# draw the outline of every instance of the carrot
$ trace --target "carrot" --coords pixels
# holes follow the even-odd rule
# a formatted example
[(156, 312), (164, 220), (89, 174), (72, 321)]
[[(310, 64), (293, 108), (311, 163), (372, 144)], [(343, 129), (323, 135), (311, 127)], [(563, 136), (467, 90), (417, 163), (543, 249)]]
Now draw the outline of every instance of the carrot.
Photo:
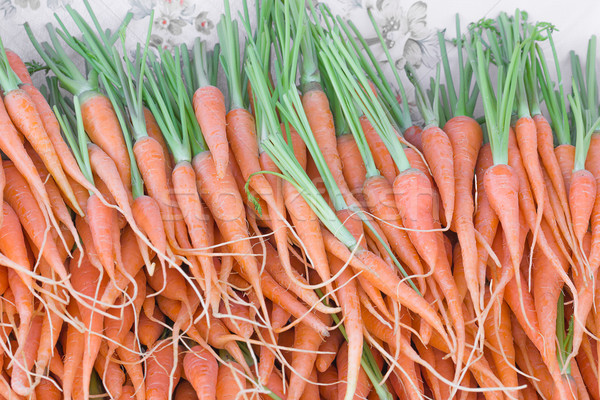
[(103, 342), (100, 350), (95, 360), (94, 367), (96, 371), (102, 380), (105, 387), (110, 397), (114, 398), (118, 398), (121, 396), (122, 388), (125, 383), (126, 376), (118, 364), (114, 361), (106, 357), (106, 343)]
[(309, 379), (311, 372), (314, 368), (318, 349), (323, 340), (320, 335), (302, 322), (295, 327), (294, 342), (293, 347), (297, 350), (292, 353), (291, 367), (293, 371), (290, 380), (287, 395), (288, 399), (299, 399), (301, 396), (307, 384), (307, 379)]
[(60, 390), (57, 386), (57, 383), (53, 381), (49, 378), (46, 378), (41, 380), (35, 388), (35, 397), (39, 399), (43, 398), (49, 400), (60, 400), (64, 398)]
[[(97, 334), (102, 331), (103, 321), (103, 316), (94, 310), (94, 305), (90, 300), (78, 301), (79, 311), (82, 317), (82, 321), (89, 330), (84, 333), (84, 338), (85, 344), (81, 366), (82, 370), (82, 384), (84, 397), (88, 396), (90, 379), (93, 365), (101, 346), (102, 340)], [(97, 298), (97, 294), (102, 292), (105, 286), (105, 282), (102, 282), (100, 274), (98, 270), (92, 266), (87, 257), (82, 255), (80, 251), (76, 250), (70, 263), (71, 280), (74, 288), (79, 292), (91, 298)]]
[[(376, 217), (382, 221), (381, 227), (389, 241), (392, 249), (409, 268), (415, 274), (423, 275), (425, 273), (418, 253), (403, 228), (402, 222), (395, 203), (392, 185), (385, 178), (379, 177), (372, 177), (367, 180), (364, 185), (363, 190), (368, 208)], [(426, 293), (426, 284), (424, 278), (418, 278), (421, 292)]]
[(35, 388), (31, 380), (30, 371), (34, 364), (36, 355), (38, 348), (40, 339), (42, 324), (42, 316), (37, 316), (33, 318), (31, 327), (28, 334), (26, 343), (19, 347), (15, 356), (18, 363), (13, 368), (11, 379), (11, 387), (16, 393), (22, 396), (29, 396)]
[[(337, 394), (338, 392), (337, 400), (343, 399), (347, 391), (347, 387), (346, 383), (348, 372), (348, 344), (343, 343), (338, 354), (336, 361), (338, 375)], [(353, 393), (352, 399), (366, 398), (372, 388), (371, 383), (363, 368), (361, 367), (358, 377), (356, 390), (349, 393)]]
[(147, 359), (146, 374), (146, 391), (145, 395), (147, 400), (151, 400), (166, 399), (170, 398), (172, 393), (180, 379), (182, 363), (180, 360), (174, 359), (172, 348), (167, 338), (156, 343), (152, 350), (152, 355)]
[(377, 168), (390, 184), (392, 185), (397, 174), (393, 160), (385, 144), (375, 129), (366, 116), (363, 115), (359, 118), (361, 126)]
[(589, 170), (577, 170), (572, 174), (571, 178), (569, 194), (569, 202), (573, 225), (574, 234), (578, 241), (581, 242), (586, 231), (587, 232), (596, 196), (596, 179)]
[[(73, 386), (77, 370), (81, 364), (85, 344), (84, 335), (77, 330), (74, 325), (68, 324), (65, 339), (63, 344), (64, 354), (64, 372), (62, 382), (63, 397), (70, 400), (73, 393)], [(68, 308), (70, 314), (74, 317), (80, 316), (75, 302), (71, 302)]]
[[(223, 94), (217, 87), (204, 83), (201, 87), (197, 88), (193, 98), (194, 111), (204, 137), (214, 159), (216, 172), (216, 176), (221, 179), (227, 174), (227, 167), (229, 159), (229, 147), (227, 143), (226, 126), (226, 108)], [(199, 58), (196, 52), (203, 43), (198, 39), (194, 44), (195, 57)], [(200, 59), (195, 61), (199, 63)]]
[[(363, 349), (362, 319), (360, 311), (360, 301), (358, 296), (357, 283), (353, 278), (352, 273), (346, 268), (339, 276), (336, 281), (336, 286), (338, 289), (337, 296), (342, 308), (342, 314), (344, 318), (344, 324), (346, 332), (347, 354), (346, 380), (347, 384), (344, 399), (351, 399), (357, 388), (361, 366), (361, 360)], [(344, 264), (341, 260), (331, 257), (330, 262), (333, 274), (340, 272)]]
[(422, 135), (421, 137), (422, 128), (416, 125), (413, 125), (404, 131), (403, 136), (408, 142), (414, 146), (421, 152), (423, 152)]
[(115, 244), (113, 241), (113, 230), (117, 223), (117, 211), (113, 208), (107, 206), (95, 195), (91, 195), (87, 202), (86, 215), (87, 213), (87, 224), (90, 228), (92, 238), (96, 255), (111, 279), (115, 278), (114, 277), (117, 259), (116, 258)]
[(328, 367), (327, 371), (318, 372), (317, 376), (318, 376), (320, 396), (326, 400), (338, 400), (338, 387), (337, 389), (338, 373), (334, 363)]
[[(146, 195), (142, 195), (134, 199), (132, 206), (132, 211), (134, 219), (138, 225), (142, 233), (146, 235), (158, 253), (162, 254), (166, 254), (167, 244), (167, 238), (165, 232), (163, 221), (161, 215), (160, 208), (154, 199)], [(145, 251), (149, 259), (148, 246), (140, 240), (140, 251)], [(160, 263), (165, 261), (160, 257)], [(148, 264), (149, 260), (145, 263)]]
[(217, 386), (217, 377), (219, 367), (215, 358), (209, 351), (200, 346), (193, 346), (190, 350), (184, 357), (183, 362), (183, 367), (186, 376), (194, 388), (199, 398), (210, 400), (216, 398)]
[(23, 343), (26, 339), (27, 335), (34, 311), (34, 301), (32, 292), (30, 287), (27, 286), (12, 268), (9, 268), (7, 273), (8, 277), (8, 284), (14, 296), (15, 306), (19, 315), (19, 328), (17, 338), (19, 343)]
[(174, 164), (172, 155), (171, 155), (163, 134), (154, 116), (148, 107), (144, 107), (143, 110), (146, 129), (148, 135), (160, 144), (164, 154), (165, 158), (165, 170), (169, 171), (173, 169)]
[(0, 227), (0, 251), (5, 255), (23, 268), (24, 270), (18, 269), (14, 271), (22, 281), (26, 287), (31, 287), (32, 283), (32, 277), (26, 272), (31, 270), (31, 266), (27, 257), (27, 251), (21, 225), (15, 211), (5, 202), (3, 202), (3, 221)]
[(133, 149), (140, 172), (149, 194), (157, 203), (160, 208), (161, 213), (165, 226), (167, 238), (173, 246), (175, 243), (174, 211), (172, 205), (167, 174), (167, 170), (165, 164), (167, 158), (159, 142), (151, 137), (147, 137), (136, 140)]
[(445, 132), (437, 126), (433, 126), (424, 129), (421, 134), (425, 158), (430, 166), (432, 175), (438, 188), (440, 194), (444, 209), (446, 221), (451, 221), (454, 213), (455, 199), (455, 182), (453, 150), (451, 142)]
[[(510, 310), (504, 301), (500, 303), (497, 299), (492, 308), (485, 321), (486, 326), (485, 329), (488, 333), (486, 337), (490, 345), (492, 358), (500, 379), (505, 387), (518, 387), (518, 379), (515, 367), (515, 355), (514, 344), (511, 338), (512, 332), (510, 314)], [(518, 397), (517, 393), (510, 391), (505, 394)], [(490, 296), (489, 292), (485, 292), (486, 302), (489, 301)]]
[(482, 133), (481, 128), (475, 120), (466, 116), (457, 116), (448, 121), (443, 127), (452, 145), (454, 160), (455, 190), (456, 191), (455, 210), (453, 222), (461, 244), (462, 259), (465, 270), (465, 275), (472, 300), (475, 305), (479, 302), (479, 295), (480, 291), (478, 285), (482, 285), (477, 269), (478, 251), (475, 236), (475, 229), (473, 220), (474, 206), (472, 191), (473, 180), (472, 171), (474, 171), (482, 141)]
[[(599, 250), (600, 234), (600, 203), (599, 196), (597, 196), (595, 201), (591, 219), (592, 240), (591, 253), (589, 257), (590, 269), (593, 271), (597, 270), (600, 263), (600, 254)], [(597, 154), (600, 147), (600, 135), (595, 133), (591, 135), (590, 143), (590, 147), (588, 151), (585, 163), (585, 168), (592, 173), (593, 176), (597, 178), (599, 172), (600, 174), (600, 160)], [(599, 183), (597, 179), (597, 185)]]
[(326, 252), (323, 243), (321, 227), (317, 216), (293, 185), (286, 181), (283, 183), (284, 199), (287, 210), (303, 245), (310, 258), (315, 269), (323, 281), (329, 280), (330, 275), (330, 269), (328, 264)]
[(246, 389), (246, 380), (242, 373), (240, 366), (234, 362), (227, 362), (219, 365), (216, 382), (217, 386), (216, 391), (216, 400), (235, 400), (238, 394)]
[[(221, 302), (219, 310), (220, 313), (226, 317), (222, 318), (224, 323), (230, 331), (244, 338), (250, 338), (254, 332), (252, 324), (248, 321), (251, 317), (249, 308), (246, 304), (241, 304), (237, 301), (229, 301), (229, 305), (225, 305), (225, 303)], [(227, 316), (231, 314), (231, 318)]]
[(318, 398), (320, 397), (319, 387), (317, 384), (317, 370), (313, 366), (313, 370), (308, 378), (308, 381), (304, 391), (299, 399), (304, 400), (308, 400)]
[(342, 167), (342, 172), (345, 180), (352, 194), (356, 197), (360, 204), (365, 204), (364, 197), (362, 193), (362, 188), (366, 178), (366, 169), (362, 161), (362, 158), (353, 135), (349, 134), (345, 134), (337, 136), (337, 149), (340, 156)]
[(130, 385), (126, 384), (122, 387), (121, 391), (121, 395), (118, 400), (132, 400), (136, 398), (135, 395), (135, 389)]
[(40, 157), (71, 205), (80, 215), (84, 212), (79, 208), (72, 190), (69, 184), (51, 140), (50, 140), (39, 115), (35, 108), (35, 104), (25, 90), (16, 88), (12, 89), (3, 85), (5, 90), (4, 103), (7, 112), (15, 126), (19, 131), (25, 135), (32, 146)]
[(198, 398), (195, 391), (193, 387), (187, 380), (181, 379), (175, 391), (174, 400), (197, 400)]
[(326, 338), (319, 348), (319, 353), (316, 360), (315, 364), (318, 372), (324, 373), (331, 365), (335, 359), (340, 346), (344, 338), (340, 330), (334, 330), (328, 338)]
[(131, 183), (130, 174), (130, 162), (122, 132), (114, 110), (109, 99), (105, 96), (98, 93), (91, 94), (86, 98), (82, 98), (81, 107), (82, 117), (85, 129), (91, 140), (101, 148), (114, 162), (117, 168), (122, 183), (126, 188), (130, 188)]
[(58, 226), (51, 212), (51, 204), (48, 195), (33, 163), (29, 157), (23, 145), (18, 138), (18, 134), (7, 113), (3, 101), (0, 105), (0, 126), (2, 130), (0, 132), (0, 150), (5, 153), (27, 182), (30, 187), (35, 199), (43, 213), (43, 215), (48, 217), (54, 226)]
[[(266, 345), (261, 347), (260, 352), (260, 357), (258, 367), (258, 376), (262, 384), (266, 384), (273, 370), (276, 356), (276, 351)], [(280, 306), (275, 303), (272, 304), (271, 321), (273, 330), (279, 329), (286, 325), (289, 319), (290, 314)], [(274, 342), (272, 342), (266, 329), (261, 330), (261, 335), (266, 338), (267, 342), (272, 345), (276, 345), (279, 337), (279, 333), (273, 332), (273, 336)]]
[(29, 72), (25, 64), (19, 56), (19, 55), (7, 48), (4, 48), (5, 52), (6, 58), (11, 68), (15, 73), (21, 82), (25, 84), (33, 85)]
[(409, 228), (408, 234), (420, 255), (433, 271), (434, 277), (438, 283), (447, 301), (451, 315), (454, 320), (457, 338), (457, 371), (461, 369), (460, 365), (465, 344), (465, 334), (464, 319), (459, 304), (459, 296), (457, 288), (451, 273), (444, 249), (441, 232), (434, 232), (435, 227), (432, 215), (432, 192), (431, 187), (425, 175), (419, 171), (411, 168), (400, 173), (394, 183), (394, 190), (396, 203), (405, 227)]
[[(173, 184), (176, 189), (175, 194), (180, 208), (187, 226), (192, 245), (198, 249), (205, 253), (209, 253), (212, 242), (209, 237), (209, 220), (204, 216), (205, 212), (198, 193), (196, 182), (196, 175), (192, 166), (189, 162), (178, 162), (172, 173)], [(209, 300), (215, 310), (218, 306), (218, 302), (220, 289), (216, 287), (214, 293), (210, 288), (217, 285), (212, 281), (216, 279), (216, 272), (210, 255), (198, 256), (202, 270), (202, 274), (193, 267), (192, 272), (195, 278), (199, 280), (203, 277), (205, 282), (207, 293), (213, 293), (213, 297)]]
[(33, 194), (30, 190), (25, 179), (21, 175), (14, 164), (10, 161), (4, 161), (3, 165), (7, 180), (7, 184), (5, 190), (6, 201), (13, 209), (16, 212), (23, 227), (38, 249), (42, 249), (42, 255), (62, 280), (67, 280), (67, 274), (55, 243), (53, 240), (46, 240), (47, 236), (43, 213), (37, 205)]
[[(247, 275), (251, 284), (255, 289), (257, 293), (262, 293), (258, 267), (255, 259), (249, 255), (253, 253), (251, 249), (247, 230), (244, 225), (245, 219), (245, 213), (240, 195), (236, 188), (232, 176), (228, 173), (219, 178), (211, 153), (203, 152), (195, 156), (193, 160), (193, 165), (196, 175), (199, 192), (209, 208), (225, 240), (229, 242), (237, 262)], [(263, 303), (261, 307), (265, 308)]]
[(558, 145), (554, 150), (555, 154), (560, 167), (567, 192), (567, 195), (570, 191), (571, 179), (575, 156), (575, 146), (568, 144)]
[(553, 137), (552, 130), (548, 122), (542, 114), (537, 114), (532, 117), (536, 125), (537, 135), (538, 152), (545, 169), (559, 198), (566, 217), (570, 219), (570, 213), (568, 207), (568, 202), (566, 185), (554, 148)]
[(166, 323), (164, 314), (160, 311), (159, 307), (155, 307), (151, 316), (152, 318), (148, 317), (145, 313), (142, 313), (138, 322), (138, 334), (140, 343), (148, 348), (151, 348), (161, 336), (165, 328), (162, 324)]

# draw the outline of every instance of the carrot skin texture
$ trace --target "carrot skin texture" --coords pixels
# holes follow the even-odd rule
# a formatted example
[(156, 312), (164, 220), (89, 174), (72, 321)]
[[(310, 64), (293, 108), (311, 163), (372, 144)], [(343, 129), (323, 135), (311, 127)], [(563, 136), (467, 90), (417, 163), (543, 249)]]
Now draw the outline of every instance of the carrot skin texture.
[(226, 175), (229, 161), (229, 149), (226, 132), (226, 111), (224, 95), (217, 87), (209, 85), (197, 89), (193, 97), (193, 105), (195, 114), (206, 142), (215, 161), (215, 166), (218, 178), (222, 178)]
[(246, 390), (246, 380), (242, 373), (241, 368), (238, 363), (230, 362), (219, 365), (218, 369), (216, 395), (216, 400), (235, 400), (237, 396), (241, 391)]
[(41, 119), (35, 107), (35, 104), (27, 92), (22, 89), (17, 89), (5, 94), (4, 100), (4, 104), (9, 115), (18, 130), (25, 135), (32, 146), (43, 161), (46, 167), (53, 177), (63, 193), (79, 214), (83, 213), (79, 209), (72, 190), (69, 184), (51, 140), (47, 134)]
[(119, 172), (123, 184), (130, 192), (131, 188), (131, 182), (130, 161), (122, 132), (115, 112), (109, 99), (105, 96), (98, 93), (94, 93), (82, 99), (81, 106), (81, 112), (85, 130), (88, 134), (91, 140), (101, 148), (114, 162)]
[(187, 377), (194, 388), (199, 399), (213, 400), (216, 398), (218, 366), (217, 361), (212, 354), (201, 346), (193, 346), (190, 350), (184, 357), (183, 362), (183, 368)]
[(414, 125), (405, 130), (403, 134), (404, 139), (405, 139), (411, 144), (417, 148), (421, 152), (423, 152), (423, 147), (421, 134), (423, 129), (418, 126)]
[(456, 192), (454, 217), (452, 222), (458, 235), (467, 284), (475, 305), (479, 302), (479, 275), (477, 271), (478, 253), (473, 216), (475, 210), (472, 192), (473, 182), (473, 176), (479, 152), (482, 145), (483, 135), (480, 125), (472, 118), (464, 116), (457, 116), (448, 121), (443, 128), (447, 135), (452, 145), (454, 165), (455, 187)]
[(583, 235), (587, 232), (595, 201), (597, 192), (596, 183), (596, 179), (589, 170), (579, 170), (574, 172), (571, 177), (571, 181), (569, 193), (569, 202), (575, 236), (580, 243), (583, 239)]
[(455, 204), (455, 174), (453, 148), (450, 140), (444, 131), (437, 126), (427, 128), (421, 133), (423, 148), (423, 153), (429, 165), (440, 194), (443, 205), (446, 220), (449, 224), (453, 217)]

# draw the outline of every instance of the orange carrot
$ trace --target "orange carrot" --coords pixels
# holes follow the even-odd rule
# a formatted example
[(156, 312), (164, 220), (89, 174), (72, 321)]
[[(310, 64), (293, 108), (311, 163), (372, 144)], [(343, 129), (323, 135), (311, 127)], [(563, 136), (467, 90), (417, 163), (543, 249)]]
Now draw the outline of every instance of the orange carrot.
[(321, 398), (325, 400), (338, 400), (338, 387), (337, 389), (338, 374), (337, 369), (333, 363), (326, 371), (322, 372), (318, 372), (318, 380), (320, 384), (319, 389)]
[[(229, 242), (235, 256), (236, 260), (247, 275), (249, 281), (259, 296), (262, 294), (257, 261), (249, 255), (253, 254), (248, 237), (248, 233), (245, 223), (245, 213), (240, 195), (231, 174), (227, 173), (219, 179), (211, 153), (203, 152), (195, 156), (193, 161), (199, 192), (209, 208), (225, 240)], [(260, 307), (265, 308), (263, 299)]]
[(29, 396), (34, 389), (31, 379), (30, 372), (34, 364), (36, 355), (38, 348), (40, 339), (42, 324), (42, 316), (37, 316), (33, 318), (31, 327), (26, 341), (17, 351), (15, 357), (18, 362), (13, 368), (11, 379), (11, 387), (16, 393), (22, 396)]
[(475, 229), (473, 221), (474, 205), (472, 192), (473, 182), (473, 175), (482, 141), (482, 131), (477, 121), (472, 118), (464, 116), (458, 116), (451, 119), (445, 124), (443, 129), (446, 133), (452, 145), (454, 160), (455, 190), (456, 191), (455, 208), (453, 223), (459, 238), (466, 281), (476, 310), (479, 302), (479, 285), (484, 284), (479, 282), (479, 275), (477, 270), (478, 252), (475, 236)]
[[(339, 276), (336, 281), (336, 285), (338, 289), (337, 296), (342, 308), (342, 314), (344, 318), (344, 324), (346, 332), (347, 352), (346, 380), (347, 384), (344, 398), (347, 400), (352, 398), (358, 384), (361, 366), (361, 360), (363, 349), (363, 342), (362, 319), (360, 311), (360, 302), (358, 294), (357, 281), (354, 280), (351, 271), (346, 268)], [(338, 259), (331, 257), (330, 262), (332, 273), (336, 274), (342, 270), (344, 263)]]
[(8, 114), (17, 129), (26, 136), (29, 142), (43, 161), (48, 170), (70, 203), (80, 215), (83, 213), (79, 208), (72, 190), (66, 178), (57, 154), (40, 118), (33, 101), (24, 89), (17, 89), (6, 92), (3, 100)]
[(218, 373), (216, 381), (217, 386), (216, 391), (216, 400), (235, 400), (238, 394), (246, 389), (246, 379), (242, 374), (241, 367), (236, 362), (226, 362), (219, 365), (218, 369)]
[[(85, 343), (83, 334), (76, 329), (74, 325), (69, 324), (67, 327), (66, 336), (63, 344), (64, 354), (64, 372), (62, 382), (63, 395), (66, 400), (70, 399), (73, 392), (73, 386), (77, 370), (81, 364)], [(74, 317), (78, 317), (79, 313), (75, 302), (71, 302), (68, 309), (70, 314)]]
[[(343, 343), (338, 354), (336, 361), (338, 375), (337, 394), (337, 400), (344, 399), (347, 392), (346, 387), (346, 383), (348, 372), (348, 344)], [(356, 389), (353, 393), (352, 399), (357, 399), (366, 398), (372, 388), (371, 383), (365, 371), (361, 368), (358, 377)]]
[(26, 181), (11, 161), (4, 161), (3, 164), (7, 181), (5, 192), (6, 200), (17, 214), (23, 227), (38, 249), (42, 249), (42, 255), (48, 262), (61, 279), (66, 280), (67, 274), (55, 243), (53, 240), (47, 240), (46, 226), (42, 212), (37, 205), (33, 194), (30, 190)]
[(109, 99), (104, 95), (97, 93), (92, 93), (87, 97), (82, 98), (81, 105), (82, 118), (85, 130), (92, 142), (99, 146), (114, 162), (116, 166), (123, 185), (130, 191), (131, 190), (130, 165), (130, 160), (123, 135), (115, 112)]
[(454, 213), (455, 199), (455, 173), (454, 165), (453, 148), (450, 140), (444, 131), (436, 126), (430, 126), (423, 130), (421, 134), (423, 149), (423, 153), (430, 168), (431, 172), (439, 191), (443, 206), (447, 223), (451, 222)]
[(353, 194), (361, 204), (365, 205), (364, 197), (362, 193), (362, 188), (366, 178), (366, 170), (362, 158), (355, 140), (352, 134), (337, 135), (337, 148), (342, 165), (342, 170), (344, 178), (349, 188)]
[(314, 367), (319, 347), (322, 341), (321, 336), (311, 328), (303, 323), (299, 323), (295, 328), (294, 342), (293, 346), (296, 351), (292, 352), (292, 358), (291, 367), (293, 371), (291, 375), (287, 395), (289, 399), (299, 399), (301, 396), (307, 384), (307, 382)]
[(180, 380), (182, 363), (178, 360), (174, 359), (173, 355), (172, 346), (168, 339), (165, 339), (156, 343), (152, 350), (152, 355), (147, 359), (146, 374), (146, 400), (168, 399)]
[(226, 111), (223, 93), (216, 87), (211, 85), (207, 85), (197, 89), (193, 97), (193, 101), (194, 111), (202, 132), (204, 138), (214, 159), (217, 178), (223, 178), (227, 173), (227, 168), (229, 160), (229, 147), (227, 142), (226, 127)]
[(199, 400), (193, 387), (187, 380), (181, 379), (175, 391), (174, 400)]
[[(410, 241), (407, 232), (403, 230), (403, 226), (395, 203), (392, 185), (384, 178), (380, 176), (368, 178), (364, 185), (363, 190), (368, 208), (376, 217), (382, 221), (381, 227), (389, 241), (392, 250), (399, 256), (400, 260), (408, 266), (413, 273), (422, 275), (425, 273), (418, 254), (416, 250)], [(420, 289), (422, 293), (426, 293), (426, 286), (424, 278), (418, 278)]]
[(382, 175), (387, 179), (390, 184), (392, 185), (397, 174), (394, 162), (385, 144), (373, 126), (365, 115), (360, 117), (361, 127), (374, 160), (375, 165)]
[(557, 146), (554, 150), (555, 154), (562, 173), (566, 191), (567, 195), (570, 191), (571, 179), (572, 172), (575, 161), (575, 146), (568, 144), (564, 144)]
[(183, 367), (186, 376), (194, 388), (199, 398), (210, 400), (216, 398), (218, 367), (217, 361), (213, 355), (207, 350), (200, 346), (194, 346), (185, 355), (183, 361)]
[[(89, 330), (84, 333), (84, 338), (85, 344), (82, 362), (82, 384), (84, 397), (88, 396), (91, 374), (94, 363), (101, 346), (102, 340), (96, 333), (102, 332), (103, 322), (103, 316), (93, 310), (94, 306), (90, 300), (78, 301), (79, 311), (82, 317), (82, 321)], [(104, 288), (105, 283), (101, 282), (99, 271), (91, 264), (86, 256), (82, 256), (80, 251), (76, 250), (70, 263), (71, 280), (74, 288), (79, 292), (91, 298), (97, 298)]]
[(95, 360), (94, 367), (96, 371), (102, 380), (105, 387), (110, 397), (115, 398), (119, 398), (122, 393), (122, 388), (125, 383), (125, 374), (117, 363), (106, 356), (106, 343), (103, 342), (100, 350)]
[(334, 330), (328, 338), (326, 338), (319, 348), (319, 353), (316, 360), (315, 364), (318, 372), (325, 372), (331, 365), (335, 359), (340, 346), (344, 339), (344, 338), (340, 330)]
[(162, 324), (165, 324), (165, 317), (158, 307), (154, 307), (154, 309), (151, 320), (145, 313), (141, 313), (138, 323), (138, 334), (140, 343), (148, 348), (152, 348), (162, 334), (165, 328)]
[(406, 140), (414, 146), (421, 152), (423, 152), (422, 138), (421, 136), (422, 130), (419, 126), (413, 125), (404, 131), (403, 136)]

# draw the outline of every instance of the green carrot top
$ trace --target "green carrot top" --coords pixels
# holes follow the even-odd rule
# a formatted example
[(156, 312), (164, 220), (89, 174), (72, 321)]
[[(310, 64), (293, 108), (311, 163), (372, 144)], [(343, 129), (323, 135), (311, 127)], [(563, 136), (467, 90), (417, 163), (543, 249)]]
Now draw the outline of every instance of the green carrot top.
[(562, 144), (571, 144), (571, 134), (569, 122), (569, 114), (567, 109), (565, 93), (558, 55), (555, 46), (552, 35), (552, 30), (549, 26), (547, 29), (547, 37), (552, 50), (553, 57), (557, 78), (556, 82), (553, 81), (542, 49), (538, 43), (535, 47), (537, 56), (536, 61), (536, 73), (538, 82), (547, 108), (554, 133), (559, 145)]
[[(471, 28), (470, 42), (468, 48), (469, 57), (479, 88), (483, 102), (487, 130), (493, 158), (495, 164), (508, 164), (508, 138), (512, 112), (519, 75), (522, 66), (521, 57), (522, 44), (517, 41), (511, 48), (510, 61), (506, 67), (498, 61), (497, 85), (497, 93), (495, 94), (489, 71), (489, 66), (492, 54), (499, 61), (503, 55), (495, 45), (496, 41), (491, 40), (492, 46), (484, 52), (482, 33), (475, 28)], [(488, 32), (488, 37), (493, 38), (497, 35), (488, 28), (483, 29)]]
[(456, 89), (448, 57), (445, 36), (445, 31), (438, 32), (438, 41), (440, 46), (441, 58), (446, 84), (447, 101), (449, 105), (451, 116), (468, 116), (472, 117), (478, 96), (479, 92), (476, 83), (471, 90), (473, 73), (472, 66), (468, 59), (464, 58), (465, 38), (461, 32), (460, 19), (458, 13), (456, 16), (456, 33), (457, 37), (454, 41), (456, 45), (458, 69), (459, 71), (458, 77), (459, 81), (458, 89)]

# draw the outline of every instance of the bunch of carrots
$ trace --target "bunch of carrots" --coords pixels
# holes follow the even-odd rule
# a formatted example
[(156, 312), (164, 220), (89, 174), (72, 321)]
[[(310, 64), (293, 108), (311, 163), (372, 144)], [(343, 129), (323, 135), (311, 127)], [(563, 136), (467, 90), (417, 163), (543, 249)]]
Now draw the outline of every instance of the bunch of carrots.
[[(50, 40), (41, 43), (26, 23), (25, 30), (42, 61), (24, 62), (0, 42), (0, 206), (0, 399), (290, 399), (561, 399), (600, 399), (600, 284), (600, 105), (596, 72), (596, 37), (590, 39), (585, 61), (571, 51), (571, 82), (561, 71), (551, 23), (530, 21), (523, 11), (462, 26), (457, 16), (455, 39), (438, 32), (441, 61), (428, 86), (419, 81), (411, 64), (398, 71), (371, 10), (366, 11), (378, 40), (366, 39), (353, 23), (335, 15), (324, 5), (301, 1), (263, 0), (234, 16), (226, 0), (217, 28), (219, 41), (212, 49), (200, 40), (168, 50), (150, 48), (152, 13), (145, 41), (132, 50), (125, 47), (130, 13), (114, 32), (103, 28), (86, 0), (86, 16), (67, 5), (69, 24), (56, 14), (56, 23), (46, 25)], [(414, 123), (404, 84), (411, 82), (422, 123)], [(451, 45), (458, 57), (452, 65), (448, 57)], [(384, 63), (375, 56), (374, 48), (383, 50)], [(82, 58), (86, 71), (78, 69), (75, 58)]]

